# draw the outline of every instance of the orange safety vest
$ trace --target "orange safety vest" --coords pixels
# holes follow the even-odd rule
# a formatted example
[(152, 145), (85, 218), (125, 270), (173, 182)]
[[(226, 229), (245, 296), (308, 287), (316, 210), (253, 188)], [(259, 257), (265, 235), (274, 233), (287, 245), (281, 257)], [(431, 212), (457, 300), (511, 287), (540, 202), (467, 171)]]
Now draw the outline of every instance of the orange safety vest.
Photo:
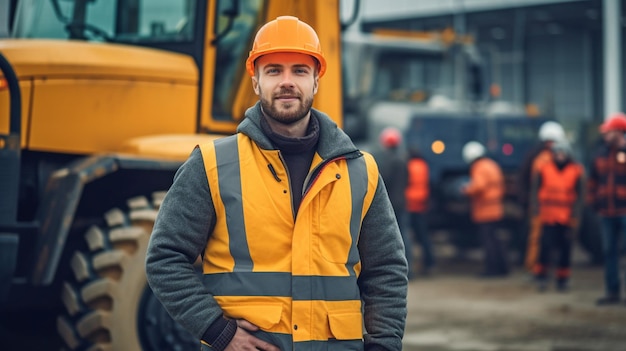
[(547, 224), (559, 224), (568, 225), (572, 216), (572, 209), (576, 200), (578, 195), (576, 189), (578, 181), (584, 172), (580, 164), (570, 163), (560, 170), (553, 162), (544, 165), (539, 172), (541, 179), (541, 185), (538, 191), (539, 215), (541, 222)]
[(473, 221), (477, 223), (491, 222), (501, 220), (504, 213), (503, 209), (504, 185), (504, 177), (500, 166), (494, 161), (488, 158), (480, 158), (471, 165), (470, 172), (470, 182), (465, 189), (465, 193), (471, 197), (471, 216)]
[(531, 179), (533, 174), (537, 174), (543, 167), (545, 165), (551, 162), (553, 159), (552, 151), (548, 148), (544, 149), (538, 153), (535, 157), (532, 162), (531, 171)]
[(407, 165), (408, 169), (408, 185), (405, 191), (406, 205), (407, 212), (418, 213), (424, 212), (427, 208), (427, 204), (429, 195), (429, 168), (427, 163), (423, 159), (413, 158), (409, 160)]

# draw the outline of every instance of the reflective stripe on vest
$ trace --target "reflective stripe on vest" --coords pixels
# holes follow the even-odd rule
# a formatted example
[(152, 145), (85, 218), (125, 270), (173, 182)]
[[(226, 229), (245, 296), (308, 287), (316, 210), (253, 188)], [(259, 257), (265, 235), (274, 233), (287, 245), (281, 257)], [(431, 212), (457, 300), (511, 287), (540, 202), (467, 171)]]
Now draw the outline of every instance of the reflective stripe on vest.
[[(243, 208), (239, 199), (230, 194), (241, 194), (241, 178), (240, 169), (235, 161), (238, 160), (238, 146), (235, 138), (226, 138), (215, 140), (216, 158), (219, 170), (218, 174), (220, 190), (226, 210), (226, 220), (229, 231), (243, 233), (245, 232), (243, 221)], [(248, 272), (253, 270), (253, 264), (250, 255), (247, 242), (244, 236), (233, 236), (229, 242), (231, 252), (233, 257), (238, 257), (233, 268), (235, 272), (241, 271)]]

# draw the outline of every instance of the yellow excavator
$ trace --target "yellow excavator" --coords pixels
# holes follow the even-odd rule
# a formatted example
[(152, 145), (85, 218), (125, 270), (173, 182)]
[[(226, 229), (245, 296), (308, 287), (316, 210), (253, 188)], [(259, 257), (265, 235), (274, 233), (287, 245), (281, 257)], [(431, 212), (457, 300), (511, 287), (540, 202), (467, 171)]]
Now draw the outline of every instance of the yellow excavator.
[(280, 15), (293, 15), (316, 28), (329, 66), (313, 105), (342, 123), (341, 56), (340, 0), (0, 0), (0, 314), (23, 310), (60, 311), (55, 325), (65, 347), (74, 350), (199, 350), (198, 342), (173, 322), (149, 290), (144, 273), (145, 250), (159, 204), (176, 170), (196, 145), (234, 132), (246, 109), (256, 101), (244, 64), (257, 28)]

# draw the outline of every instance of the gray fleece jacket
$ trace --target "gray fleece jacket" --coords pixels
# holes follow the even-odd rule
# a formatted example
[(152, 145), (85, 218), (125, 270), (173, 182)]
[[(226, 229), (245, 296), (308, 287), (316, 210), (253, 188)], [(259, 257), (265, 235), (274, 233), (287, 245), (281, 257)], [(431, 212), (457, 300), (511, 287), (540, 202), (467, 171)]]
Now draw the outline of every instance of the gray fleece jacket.
[[(172, 185), (163, 201), (151, 236), (146, 259), (146, 270), (148, 282), (155, 295), (175, 320), (200, 339), (210, 325), (222, 316), (222, 310), (202, 282), (193, 265), (205, 247), (215, 225), (215, 212), (200, 149), (195, 147), (188, 160), (177, 171)], [(401, 350), (406, 317), (407, 267), (402, 238), (383, 182), (380, 177), (372, 204), (363, 221), (358, 246), (362, 269), (358, 281), (364, 308), (364, 324), (367, 332), (364, 336), (365, 350)], [(359, 152), (350, 139), (328, 116), (319, 111), (311, 109), (320, 124), (320, 133), (317, 153), (324, 159)], [(238, 132), (246, 134), (263, 149), (274, 149), (269, 139), (263, 134), (260, 124), (262, 114), (259, 103), (246, 111), (246, 117), (238, 127)]]

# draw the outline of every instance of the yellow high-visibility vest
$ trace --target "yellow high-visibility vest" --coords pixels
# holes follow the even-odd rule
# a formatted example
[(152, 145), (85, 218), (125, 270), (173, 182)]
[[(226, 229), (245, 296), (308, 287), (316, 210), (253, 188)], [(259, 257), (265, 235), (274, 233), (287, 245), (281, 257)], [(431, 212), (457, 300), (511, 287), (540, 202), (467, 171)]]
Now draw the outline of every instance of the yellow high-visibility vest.
[(294, 219), (288, 174), (278, 150), (263, 150), (246, 135), (241, 133), (200, 146), (216, 213), (216, 224), (205, 249), (203, 260), (204, 281), (223, 310), (226, 317), (247, 320), (263, 330), (257, 336), (278, 346), (283, 350), (363, 350), (362, 308), (357, 280), (361, 266), (357, 245), (362, 221), (372, 201), (378, 182), (378, 170), (371, 155), (359, 153), (359, 157), (339, 157), (332, 160), (323, 160), (316, 153), (306, 180), (301, 203)]

